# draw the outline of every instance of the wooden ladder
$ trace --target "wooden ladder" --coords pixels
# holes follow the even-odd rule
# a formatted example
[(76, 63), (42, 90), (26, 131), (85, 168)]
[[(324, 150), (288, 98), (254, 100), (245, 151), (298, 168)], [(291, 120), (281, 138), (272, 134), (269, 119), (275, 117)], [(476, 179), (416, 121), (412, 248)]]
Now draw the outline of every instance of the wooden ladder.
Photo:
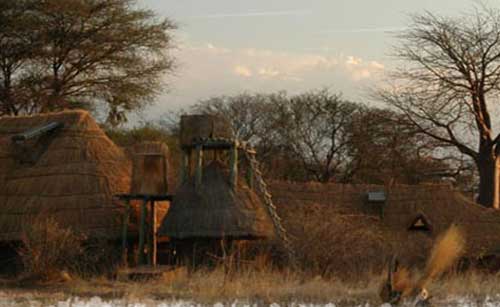
[(296, 264), (297, 257), (293, 248), (288, 234), (286, 230), (281, 223), (281, 219), (277, 213), (276, 208), (273, 202), (272, 197), (262, 176), (262, 172), (260, 171), (259, 164), (255, 156), (257, 152), (252, 148), (244, 143), (240, 143), (240, 147), (241, 147), (244, 153), (246, 158), (249, 162), (250, 167), (255, 178), (256, 184), (257, 189), (264, 201), (267, 210), (270, 216), (279, 239), (283, 245), (292, 264)]

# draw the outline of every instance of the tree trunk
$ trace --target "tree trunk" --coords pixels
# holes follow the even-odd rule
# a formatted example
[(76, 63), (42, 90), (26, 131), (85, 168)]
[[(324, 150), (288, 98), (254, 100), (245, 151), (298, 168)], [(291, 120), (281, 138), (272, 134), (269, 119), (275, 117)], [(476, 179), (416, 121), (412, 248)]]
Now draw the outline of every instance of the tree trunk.
[(500, 209), (499, 198), (499, 158), (493, 154), (489, 153), (481, 155), (477, 164), (480, 178), (479, 187), (478, 203), (486, 207), (492, 207), (490, 208)]

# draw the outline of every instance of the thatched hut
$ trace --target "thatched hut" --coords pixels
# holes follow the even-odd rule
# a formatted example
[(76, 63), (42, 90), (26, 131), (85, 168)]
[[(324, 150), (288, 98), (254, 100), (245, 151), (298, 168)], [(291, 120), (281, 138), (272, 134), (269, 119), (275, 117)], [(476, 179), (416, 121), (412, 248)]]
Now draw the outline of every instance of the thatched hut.
[(449, 185), (430, 184), (426, 185), (397, 185), (389, 187), (373, 185), (362, 185), (306, 183), (272, 182), (270, 186), (275, 203), (285, 225), (288, 225), (288, 217), (304, 210), (334, 210), (338, 216), (345, 217), (349, 220), (356, 220), (358, 225), (367, 225), (367, 229), (371, 227), (377, 227), (391, 245), (403, 261), (421, 265), (426, 258), (430, 247), (435, 239), (452, 224), (456, 224), (463, 229), (466, 239), (466, 257), (471, 260), (500, 255), (500, 211), (480, 206), (464, 196)]
[[(85, 234), (89, 237), (99, 237), (117, 239), (121, 236), (122, 206), (112, 198), (114, 194), (129, 193), (131, 176), (131, 162), (124, 152), (111, 141), (86, 111), (68, 111), (34, 116), (6, 117), (0, 118), (0, 240), (20, 240), (24, 225), (37, 216), (51, 216), (63, 224)], [(17, 135), (38, 129), (55, 122), (60, 128), (38, 134), (28, 133), (36, 136), (22, 141), (15, 141)]]
[(168, 213), (161, 225), (159, 234), (178, 239), (190, 239), (194, 238), (207, 239), (219, 239), (223, 238), (242, 239), (255, 239), (272, 237), (274, 233), (273, 225), (261, 201), (254, 191), (244, 184), (243, 177), (239, 182), (236, 188), (231, 187), (229, 180), (229, 171), (219, 161), (213, 161), (203, 169), (202, 183), (196, 189), (193, 177), (184, 182), (177, 190)]
[(158, 234), (162, 236), (168, 236), (171, 240), (170, 246), (176, 252), (167, 258), (169, 262), (186, 262), (195, 265), (203, 263), (211, 263), (220, 256), (222, 260), (227, 253), (236, 253), (239, 260), (242, 245), (250, 240), (274, 238), (274, 226), (262, 202), (255, 192), (246, 185), (243, 178), (235, 185), (231, 183), (229, 171), (221, 162), (214, 160), (202, 169), (201, 183), (196, 175), (186, 179), (177, 190), (167, 214), (160, 227)]

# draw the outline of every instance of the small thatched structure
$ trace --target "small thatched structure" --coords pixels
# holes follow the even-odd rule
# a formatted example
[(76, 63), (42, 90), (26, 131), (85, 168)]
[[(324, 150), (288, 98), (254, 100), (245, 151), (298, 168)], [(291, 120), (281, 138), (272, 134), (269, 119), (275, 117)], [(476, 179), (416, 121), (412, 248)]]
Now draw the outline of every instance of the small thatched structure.
[(168, 148), (166, 144), (161, 142), (145, 142), (134, 145), (132, 149), (133, 153), (132, 154), (133, 166), (132, 179), (131, 194), (151, 194), (155, 195), (162, 194), (167, 194), (168, 190)]
[(219, 239), (223, 238), (240, 239), (270, 238), (274, 235), (273, 225), (265, 208), (257, 195), (240, 180), (238, 186), (234, 189), (230, 186), (228, 172), (220, 162), (214, 161), (203, 169), (203, 175), (201, 184), (197, 189), (192, 177), (179, 187), (169, 210), (160, 228), (159, 234), (178, 239), (198, 238), (205, 239)]
[(188, 146), (192, 145), (192, 142), (202, 138), (210, 138), (214, 139), (221, 138), (229, 139), (233, 138), (233, 131), (230, 123), (223, 116), (203, 114), (201, 115), (182, 115), (180, 123), (180, 138), (181, 146)]
[[(130, 194), (155, 195), (163, 195), (168, 193), (170, 188), (169, 179), (169, 151), (168, 147), (165, 143), (148, 141), (136, 144), (130, 148), (129, 153), (133, 162), (132, 175), (132, 181)], [(155, 201), (154, 223), (153, 228), (155, 234), (169, 207), (169, 201)], [(140, 210), (141, 200), (132, 201), (132, 204), (135, 209), (135, 216), (140, 217)]]
[[(49, 215), (64, 225), (68, 226), (91, 237), (121, 238), (121, 205), (112, 198), (114, 194), (130, 192), (131, 162), (124, 152), (111, 141), (86, 111), (68, 111), (34, 116), (0, 118), (0, 240), (20, 240), (23, 228), (33, 217)], [(54, 122), (62, 124), (61, 128), (18, 144), (12, 140), (13, 136)]]

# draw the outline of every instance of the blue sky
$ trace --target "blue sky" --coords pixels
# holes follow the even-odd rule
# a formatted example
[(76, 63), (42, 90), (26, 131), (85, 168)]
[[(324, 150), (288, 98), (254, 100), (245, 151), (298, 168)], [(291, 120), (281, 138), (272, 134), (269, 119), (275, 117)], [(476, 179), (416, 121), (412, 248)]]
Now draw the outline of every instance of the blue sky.
[[(466, 12), (480, 2), (473, 0), (286, 0), (137, 0), (140, 6), (154, 11), (160, 16), (169, 17), (180, 25), (175, 35), (178, 47), (171, 53), (177, 58), (179, 66), (174, 76), (165, 77), (170, 89), (158, 98), (154, 105), (145, 110), (143, 116), (149, 118), (168, 112), (186, 108), (204, 98), (220, 95), (230, 95), (242, 92), (270, 92), (282, 90), (293, 93), (324, 87), (343, 93), (346, 98), (366, 102), (366, 88), (375, 85), (383, 79), (384, 73), (396, 63), (390, 55), (391, 47), (396, 43), (394, 35), (408, 24), (408, 14), (421, 13), (427, 10), (437, 14), (454, 16)], [(494, 0), (482, 0), (486, 5), (500, 7)]]

